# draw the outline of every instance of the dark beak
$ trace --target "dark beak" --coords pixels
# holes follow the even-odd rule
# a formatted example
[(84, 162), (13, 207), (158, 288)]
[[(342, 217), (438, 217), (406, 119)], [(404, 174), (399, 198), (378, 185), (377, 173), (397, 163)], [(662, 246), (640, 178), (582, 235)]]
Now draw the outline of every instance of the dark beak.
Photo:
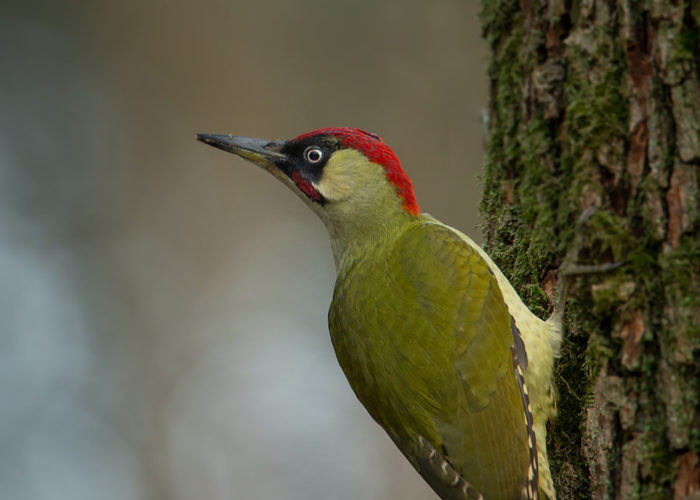
[(281, 160), (285, 160), (286, 156), (280, 152), (285, 143), (284, 141), (273, 141), (228, 135), (224, 134), (197, 134), (197, 139), (200, 141), (225, 151), (235, 154), (260, 166), (268, 170)]

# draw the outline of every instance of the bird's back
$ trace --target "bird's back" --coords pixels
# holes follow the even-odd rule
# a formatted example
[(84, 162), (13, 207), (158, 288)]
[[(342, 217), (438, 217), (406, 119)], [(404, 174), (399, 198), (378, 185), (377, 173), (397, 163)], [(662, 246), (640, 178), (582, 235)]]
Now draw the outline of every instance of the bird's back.
[(477, 498), (479, 493), (492, 500), (527, 498), (528, 487), (537, 488), (536, 453), (533, 458), (534, 434), (527, 424), (527, 413), (517, 372), (517, 357), (511, 318), (496, 280), (482, 256), (456, 232), (422, 215), (392, 235), (390, 244), (367, 245), (352, 258), (340, 263), (334, 297), (329, 314), (331, 336), (340, 364), (359, 399), (433, 488), (444, 498)]

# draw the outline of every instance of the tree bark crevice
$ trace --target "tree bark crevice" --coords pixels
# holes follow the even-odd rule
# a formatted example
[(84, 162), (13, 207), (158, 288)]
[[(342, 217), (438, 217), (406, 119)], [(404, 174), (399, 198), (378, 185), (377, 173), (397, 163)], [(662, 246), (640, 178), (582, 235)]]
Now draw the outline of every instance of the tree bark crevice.
[[(558, 417), (549, 430), (550, 458), (559, 498), (682, 498), (697, 494), (700, 471), (696, 462), (700, 451), (700, 125), (700, 7), (697, 1), (565, 0), (481, 0), (484, 35), (491, 50), (489, 73), (491, 83), (490, 124), (482, 205), (489, 251), (533, 310), (543, 318), (550, 313), (557, 270), (577, 239), (578, 258), (582, 264), (626, 261), (626, 265), (612, 272), (579, 277), (571, 284), (565, 319), (566, 334), (554, 376), (559, 394)], [(577, 238), (577, 219), (589, 206), (597, 209)]]

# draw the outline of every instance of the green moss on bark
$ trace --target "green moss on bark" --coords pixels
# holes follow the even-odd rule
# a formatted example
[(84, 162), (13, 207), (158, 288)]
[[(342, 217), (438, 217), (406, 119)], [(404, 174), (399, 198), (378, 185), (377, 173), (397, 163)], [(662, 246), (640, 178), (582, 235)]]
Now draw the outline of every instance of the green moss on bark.
[[(700, 298), (700, 215), (698, 177), (700, 150), (694, 137), (700, 129), (700, 103), (692, 98), (699, 90), (700, 46), (697, 3), (685, 2), (667, 8), (658, 3), (481, 0), (484, 34), (490, 48), (491, 115), (482, 204), (489, 251), (533, 311), (544, 318), (552, 309), (545, 284), (569, 254), (580, 264), (626, 262), (616, 271), (571, 279), (564, 341), (555, 376), (559, 398), (559, 415), (549, 432), (550, 460), (560, 498), (602, 498), (608, 494), (626, 498), (667, 498), (682, 486), (688, 472), (680, 465), (680, 456), (700, 452)], [(582, 228), (576, 220), (589, 207), (596, 209)], [(590, 422), (602, 421), (600, 434)]]

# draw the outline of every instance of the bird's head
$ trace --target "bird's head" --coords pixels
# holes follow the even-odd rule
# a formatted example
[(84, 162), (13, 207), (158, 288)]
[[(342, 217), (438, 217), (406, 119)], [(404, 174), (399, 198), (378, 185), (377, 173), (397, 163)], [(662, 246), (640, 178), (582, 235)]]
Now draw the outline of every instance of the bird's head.
[(225, 135), (198, 134), (198, 140), (242, 157), (262, 167), (288, 186), (318, 214), (329, 229), (332, 238), (344, 237), (352, 238), (374, 229), (417, 216), (419, 212), (411, 181), (403, 170), (396, 155), (379, 136), (358, 129), (337, 127), (314, 130), (287, 141), (276, 140), (272, 141)]

